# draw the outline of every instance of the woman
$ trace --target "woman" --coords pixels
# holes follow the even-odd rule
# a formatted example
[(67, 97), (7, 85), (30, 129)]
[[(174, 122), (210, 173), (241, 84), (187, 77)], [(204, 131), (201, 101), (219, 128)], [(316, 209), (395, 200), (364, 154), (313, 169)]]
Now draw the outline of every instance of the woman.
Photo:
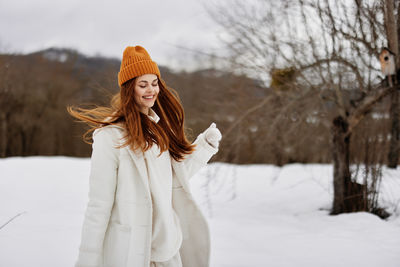
[(203, 267), (209, 265), (209, 253), (210, 249), (208, 229), (205, 219), (194, 202), (189, 189), (188, 180), (197, 171), (217, 152), (221, 134), (214, 123), (191, 144), (186, 139), (183, 128), (184, 122), (183, 109), (176, 95), (161, 79), (158, 67), (142, 46), (128, 47), (124, 50), (118, 81), (121, 90), (113, 99), (110, 108), (100, 107), (93, 109), (69, 108), (69, 112), (75, 117), (92, 125), (92, 129), (87, 132), (85, 136), (93, 130), (93, 150), (91, 160), (91, 172), (89, 182), (89, 198), (82, 230), (82, 238), (76, 267), (94, 266), (115, 267), (143, 267), (147, 266), (180, 267)]

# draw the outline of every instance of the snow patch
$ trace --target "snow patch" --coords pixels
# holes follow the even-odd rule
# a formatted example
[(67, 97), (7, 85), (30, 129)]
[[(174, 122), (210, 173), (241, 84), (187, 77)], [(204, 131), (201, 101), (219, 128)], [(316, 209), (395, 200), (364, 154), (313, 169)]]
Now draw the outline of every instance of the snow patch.
[[(332, 166), (327, 164), (293, 164), (280, 167), (269, 165), (237, 165), (214, 163), (202, 169), (191, 181), (191, 188), (195, 198), (209, 221), (212, 240), (211, 267), (237, 267), (260, 266), (287, 267), (297, 266), (318, 267), (349, 267), (357, 266), (372, 267), (379, 266), (392, 267), (399, 266), (400, 258), (400, 218), (399, 214), (400, 194), (400, 170), (384, 170), (381, 203), (391, 208), (395, 214), (386, 221), (380, 219), (376, 216), (364, 212), (329, 216), (329, 210), (332, 199)], [(0, 160), (0, 226), (15, 216), (21, 213), (0, 230), (0, 266), (14, 267), (49, 266), (65, 267), (73, 266), (77, 256), (83, 217), (87, 201), (90, 160), (64, 157), (17, 157)]]

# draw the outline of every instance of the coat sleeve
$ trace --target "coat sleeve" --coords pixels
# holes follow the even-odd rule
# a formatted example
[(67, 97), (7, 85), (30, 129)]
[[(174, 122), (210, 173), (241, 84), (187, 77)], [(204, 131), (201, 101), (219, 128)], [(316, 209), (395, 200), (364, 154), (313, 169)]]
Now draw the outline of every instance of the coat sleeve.
[(81, 241), (78, 258), (75, 267), (95, 267), (102, 266), (103, 262), (103, 243), (106, 230), (108, 225), (112, 207), (113, 206), (117, 180), (117, 175), (119, 156), (119, 149), (116, 147), (118, 143), (115, 136), (112, 128), (103, 128), (95, 131), (93, 135), (93, 147), (91, 159), (91, 170), (89, 180), (89, 199), (86, 210), (82, 230)]
[(190, 178), (204, 166), (205, 166), (212, 156), (218, 152), (218, 148), (215, 148), (208, 143), (205, 138), (205, 134), (201, 133), (196, 139), (194, 143), (192, 143), (196, 145), (195, 150), (195, 151), (184, 159), (182, 163), (183, 163), (184, 167), (185, 168), (188, 175), (188, 178)]

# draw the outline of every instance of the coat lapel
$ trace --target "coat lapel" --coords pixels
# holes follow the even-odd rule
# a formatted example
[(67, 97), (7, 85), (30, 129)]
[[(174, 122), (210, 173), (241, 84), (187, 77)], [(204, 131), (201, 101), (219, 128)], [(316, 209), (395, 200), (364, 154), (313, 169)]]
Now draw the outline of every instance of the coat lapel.
[[(140, 152), (135, 152), (130, 149), (131, 148), (127, 148), (130, 155), (134, 163), (137, 167), (141, 179), (144, 185), (147, 190), (148, 194), (150, 194), (150, 189), (149, 185), (147, 167), (145, 162), (144, 153)], [(181, 184), (185, 191), (189, 193), (190, 192), (190, 188), (185, 178), (187, 177), (185, 170), (182, 165), (182, 163), (176, 161), (171, 158), (171, 163), (173, 171), (180, 184)]]
[(150, 191), (148, 179), (148, 175), (147, 168), (144, 157), (142, 152), (135, 152), (133, 151), (129, 148), (127, 148), (128, 151), (131, 157), (133, 162), (136, 166), (139, 173), (139, 175), (146, 189), (147, 189), (146, 192), (148, 195), (149, 198), (150, 196)]
[[(146, 194), (147, 192), (149, 199), (150, 197), (150, 190), (149, 186), (147, 169), (144, 157), (144, 153), (140, 152), (135, 152), (130, 149), (128, 145), (126, 148), (128, 151), (134, 164), (135, 164), (139, 173), (141, 179), (146, 189)], [(117, 128), (121, 130), (119, 138), (122, 140), (123, 133), (126, 129), (122, 126), (118, 125), (112, 125), (111, 127)]]

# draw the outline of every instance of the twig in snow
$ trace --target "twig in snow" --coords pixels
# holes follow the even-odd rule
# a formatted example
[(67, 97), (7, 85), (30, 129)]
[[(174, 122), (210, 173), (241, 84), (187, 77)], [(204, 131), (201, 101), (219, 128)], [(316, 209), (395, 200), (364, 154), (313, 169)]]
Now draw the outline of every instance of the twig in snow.
[(0, 226), (0, 230), (3, 228), (13, 220), (19, 216), (27, 212), (25, 211), (23, 212), (22, 212), (16, 215), (7, 221), (7, 222)]

